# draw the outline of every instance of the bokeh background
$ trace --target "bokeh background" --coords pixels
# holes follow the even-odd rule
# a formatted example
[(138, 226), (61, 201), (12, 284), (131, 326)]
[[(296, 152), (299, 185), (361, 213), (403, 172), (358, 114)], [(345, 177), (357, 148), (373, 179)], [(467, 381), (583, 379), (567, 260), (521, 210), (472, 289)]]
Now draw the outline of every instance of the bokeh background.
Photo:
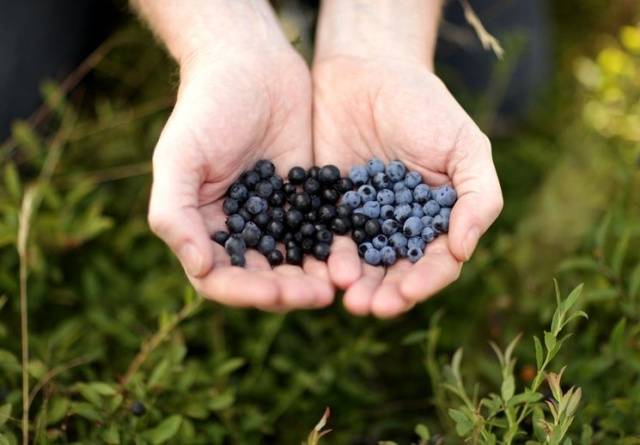
[[(338, 303), (326, 310), (275, 315), (248, 310), (232, 310), (196, 297), (168, 249), (148, 231), (146, 220), (152, 150), (173, 103), (178, 79), (175, 65), (123, 3), (60, 1), (59, 9), (75, 13), (56, 14), (51, 2), (2, 3), (0, 18), (1, 83), (0, 212), (0, 444), (17, 444), (21, 437), (23, 377), (29, 380), (29, 430), (32, 443), (300, 444), (329, 406), (332, 412), (322, 444), (432, 443), (491, 442), (508, 443), (559, 443), (541, 427), (540, 414), (553, 424), (553, 410), (543, 402), (559, 398), (539, 374), (533, 335), (545, 340), (556, 306), (553, 278), (563, 299), (581, 282), (585, 287), (571, 310), (584, 310), (590, 319), (575, 318), (557, 338), (571, 334), (545, 370), (563, 373), (561, 391), (579, 386), (582, 396), (577, 409), (555, 424), (568, 427), (564, 443), (640, 444), (640, 60), (640, 6), (633, 0), (471, 2), (488, 31), (497, 36), (506, 51), (502, 61), (482, 49), (458, 2), (449, 2), (439, 44), (438, 72), (492, 141), (506, 207), (455, 284), (402, 317), (388, 321), (351, 317)], [(289, 38), (309, 60), (316, 4), (282, 1), (275, 4)], [(504, 433), (504, 414), (491, 415), (491, 392), (504, 399), (535, 384), (541, 398), (530, 401), (537, 408), (519, 424), (515, 438)], [(488, 342), (504, 348), (521, 332), (514, 363), (500, 364)], [(22, 340), (29, 346), (28, 367), (21, 367)], [(469, 404), (454, 391), (460, 374)], [(448, 365), (459, 347), (465, 352), (460, 364)]]

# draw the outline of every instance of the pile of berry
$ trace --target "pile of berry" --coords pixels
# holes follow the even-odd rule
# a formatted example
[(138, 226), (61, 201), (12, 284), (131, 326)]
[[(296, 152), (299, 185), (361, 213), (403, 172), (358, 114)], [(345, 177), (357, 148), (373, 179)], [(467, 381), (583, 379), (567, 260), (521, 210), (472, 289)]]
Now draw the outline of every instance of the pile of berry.
[[(334, 234), (345, 235), (349, 233), (358, 246), (359, 253), (368, 264), (391, 266), (401, 256), (415, 263), (422, 255), (427, 243), (431, 242), (439, 233), (447, 232), (451, 209), (457, 198), (455, 191), (449, 186), (432, 189), (422, 182), (420, 174), (414, 171), (408, 172), (401, 161), (393, 161), (386, 165), (380, 160), (374, 158), (365, 165), (352, 168), (348, 177), (342, 177), (338, 168), (332, 165), (308, 168), (294, 167), (288, 172), (287, 181), (276, 174), (274, 164), (267, 160), (259, 160), (253, 169), (243, 173), (229, 188), (223, 206), (228, 231), (217, 231), (212, 239), (224, 247), (233, 265), (244, 266), (246, 248), (254, 248), (264, 255), (273, 267), (285, 262), (299, 266), (307, 253), (324, 262), (329, 256)], [(278, 243), (284, 244), (285, 256), (277, 248)]]

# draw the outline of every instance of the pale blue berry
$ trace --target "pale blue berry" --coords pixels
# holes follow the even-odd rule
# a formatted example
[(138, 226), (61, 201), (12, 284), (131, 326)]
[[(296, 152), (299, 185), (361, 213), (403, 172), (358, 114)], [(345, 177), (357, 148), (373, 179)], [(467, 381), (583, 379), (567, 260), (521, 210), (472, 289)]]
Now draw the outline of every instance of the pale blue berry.
[(392, 247), (388, 246), (384, 246), (380, 251), (381, 252), (382, 262), (384, 265), (389, 266), (393, 265), (396, 261), (396, 253)]
[(400, 226), (398, 222), (396, 220), (392, 219), (387, 219), (382, 222), (381, 227), (382, 233), (388, 236), (392, 235), (398, 231)]
[(422, 176), (416, 171), (410, 171), (410, 172), (406, 174), (404, 181), (405, 185), (410, 189), (413, 189), (422, 182)]
[(421, 233), (421, 238), (427, 243), (428, 243), (434, 240), (437, 234), (433, 228), (428, 226), (424, 227)]
[(451, 207), (456, 202), (457, 198), (457, 194), (453, 188), (447, 185), (445, 185), (437, 190), (435, 194), (435, 198), (438, 203), (442, 206)]
[(412, 193), (410, 189), (405, 188), (395, 192), (395, 200), (396, 204), (408, 204), (412, 203), (413, 199), (413, 197)]
[(422, 204), (426, 203), (430, 197), (430, 187), (426, 184), (418, 184), (413, 191), (413, 196), (415, 201)]
[(405, 236), (410, 237), (414, 237), (420, 235), (421, 232), (424, 226), (420, 218), (415, 216), (413, 216), (408, 218), (405, 222), (403, 226), (403, 232)]
[(432, 226), (436, 231), (440, 233), (444, 233), (448, 232), (449, 224), (449, 218), (438, 214), (433, 218), (433, 222)]
[(380, 234), (376, 236), (375, 236), (372, 240), (373, 247), (377, 249), (381, 249), (388, 244), (388, 240), (386, 236), (384, 234)]
[(426, 246), (426, 242), (422, 239), (420, 235), (417, 236), (413, 237), (412, 237), (408, 239), (408, 241), (407, 245), (408, 249), (416, 248), (422, 251), (425, 247)]
[(413, 263), (415, 263), (420, 260), (420, 259), (423, 255), (423, 251), (419, 249), (415, 248), (409, 248), (407, 252), (407, 258)]
[(420, 217), (424, 216), (423, 206), (421, 204), (414, 202), (412, 205), (412, 216)]
[(408, 243), (408, 239), (400, 232), (396, 232), (389, 237), (388, 242), (389, 245), (394, 248), (397, 249), (401, 247), (406, 247)]
[(367, 171), (370, 176), (374, 176), (376, 174), (384, 171), (385, 170), (385, 166), (383, 161), (377, 158), (375, 158), (368, 161), (366, 167)]
[(364, 254), (364, 258), (365, 262), (371, 265), (375, 266), (379, 265), (382, 259), (382, 256), (379, 250), (372, 247), (368, 249), (367, 249)]
[(380, 217), (384, 220), (394, 218), (394, 210), (395, 208), (391, 205), (382, 205), (380, 211)]
[(404, 223), (405, 220), (411, 216), (412, 208), (409, 204), (402, 204), (395, 207), (394, 213), (395, 219), (400, 223)]
[(434, 200), (429, 200), (423, 207), (424, 214), (430, 216), (435, 216), (439, 213), (440, 209), (440, 207), (438, 203)]
[(347, 205), (353, 209), (354, 209), (360, 206), (362, 200), (360, 195), (358, 192), (350, 190), (351, 191), (348, 191), (343, 195), (342, 202)]
[(366, 167), (361, 165), (356, 166), (352, 167), (349, 173), (349, 177), (353, 183), (357, 186), (363, 185), (368, 181), (369, 177)]
[(377, 189), (379, 190), (384, 189), (391, 187), (392, 183), (388, 176), (383, 172), (379, 172), (374, 175), (371, 180), (371, 184)]
[(393, 184), (393, 191), (396, 192), (407, 188), (404, 182), (405, 181), (400, 181)]
[(375, 189), (372, 185), (364, 184), (366, 185), (361, 185), (358, 189), (358, 193), (359, 193), (362, 201), (365, 202), (375, 200), (377, 194)]
[(386, 167), (386, 172), (392, 182), (397, 182), (403, 179), (406, 173), (406, 166), (400, 161), (396, 160), (390, 162)]
[(380, 214), (380, 204), (376, 201), (369, 201), (365, 202), (362, 208), (363, 208), (363, 213), (369, 218), (378, 218)]
[(389, 189), (383, 189), (377, 192), (377, 201), (382, 205), (389, 205), (393, 203), (395, 199), (395, 195), (393, 191)]

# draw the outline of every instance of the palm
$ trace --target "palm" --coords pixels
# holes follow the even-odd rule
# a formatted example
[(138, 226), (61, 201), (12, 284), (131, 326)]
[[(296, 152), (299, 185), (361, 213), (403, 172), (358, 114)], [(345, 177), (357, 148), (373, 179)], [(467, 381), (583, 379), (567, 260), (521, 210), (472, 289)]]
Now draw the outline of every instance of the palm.
[[(314, 70), (314, 136), (316, 160), (320, 163), (334, 163), (345, 169), (374, 157), (390, 160), (402, 159), (409, 167), (421, 173), (428, 184), (437, 185), (451, 181), (465, 201), (478, 192), (473, 187), (475, 169), (464, 168), (473, 157), (475, 162), (481, 162), (478, 152), (486, 141), (478, 138), (475, 125), (453, 98), (439, 79), (425, 68), (413, 63), (405, 64), (386, 61), (377, 62), (346, 58), (341, 58), (317, 63)], [(406, 260), (401, 260), (388, 270), (363, 264), (357, 256), (354, 243), (346, 238), (337, 241), (335, 252), (329, 260), (329, 271), (337, 286), (348, 287), (345, 297), (345, 305), (353, 312), (362, 314), (372, 312), (381, 316), (393, 316), (408, 309), (418, 300), (434, 293), (458, 277), (465, 254), (461, 252), (460, 243), (452, 243), (445, 234), (429, 245), (423, 258), (414, 266)], [(462, 210), (457, 204), (452, 213), (452, 232), (456, 231)]]
[[(179, 205), (186, 211), (184, 224), (191, 225), (190, 231), (200, 236), (198, 243), (213, 252), (212, 267), (208, 273), (198, 277), (189, 275), (191, 282), (202, 294), (227, 304), (274, 309), (323, 306), (329, 303), (333, 295), (325, 265), (311, 259), (306, 261), (303, 268), (287, 265), (280, 266), (272, 270), (265, 258), (256, 252), (248, 252), (246, 269), (232, 267), (223, 248), (208, 239), (209, 234), (224, 228), (225, 216), (222, 211), (222, 200), (229, 185), (244, 171), (253, 167), (256, 161), (263, 158), (272, 160), (281, 174), (294, 165), (310, 165), (312, 158), (310, 134), (310, 85), (308, 68), (292, 53), (283, 55), (281, 60), (255, 61), (240, 66), (236, 72), (207, 70), (188, 80), (180, 92), (178, 102), (154, 155), (154, 173), (161, 174), (163, 169), (186, 172), (182, 180), (169, 185), (182, 201)], [(164, 195), (162, 189), (153, 195)], [(154, 183), (154, 190), (163, 185)], [(268, 67), (255, 64), (268, 63)]]

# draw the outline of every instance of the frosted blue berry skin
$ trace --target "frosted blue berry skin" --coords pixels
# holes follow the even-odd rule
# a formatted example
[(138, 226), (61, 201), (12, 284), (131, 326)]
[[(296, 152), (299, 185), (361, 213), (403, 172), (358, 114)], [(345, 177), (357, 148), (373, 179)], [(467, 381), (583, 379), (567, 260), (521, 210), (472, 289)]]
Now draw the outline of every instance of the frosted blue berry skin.
[(387, 219), (382, 222), (381, 227), (382, 233), (387, 236), (391, 236), (392, 235), (398, 231), (400, 227), (399, 223), (393, 219)]
[(412, 208), (409, 204), (403, 204), (396, 206), (396, 207), (394, 211), (394, 216), (396, 220), (400, 223), (403, 223), (411, 216)]
[(413, 196), (415, 201), (422, 204), (426, 203), (430, 198), (431, 195), (429, 186), (426, 184), (418, 184), (413, 190)]
[(238, 235), (231, 235), (225, 243), (224, 247), (226, 252), (230, 255), (236, 254), (239, 255), (243, 255), (246, 251), (246, 245), (243, 239)]
[(388, 238), (383, 234), (379, 234), (373, 238), (371, 242), (372, 242), (374, 248), (379, 250), (388, 245)]
[(367, 170), (365, 166), (359, 165), (352, 167), (349, 173), (349, 177), (356, 187), (364, 184), (368, 181), (369, 177)]
[(386, 167), (385, 171), (392, 182), (397, 182), (403, 179), (406, 173), (406, 168), (404, 164), (400, 161), (391, 161)]
[(421, 238), (427, 243), (428, 243), (434, 240), (437, 234), (435, 230), (431, 227), (429, 226), (425, 226), (427, 227), (424, 227), (421, 233)]
[(348, 191), (343, 195), (342, 202), (353, 209), (354, 209), (360, 206), (361, 202), (361, 197), (359, 193), (355, 191)]
[(404, 182), (407, 188), (412, 189), (413, 189), (422, 182), (422, 176), (416, 171), (409, 171), (411, 172), (407, 173), (404, 179)]
[(364, 185), (363, 185), (358, 188), (358, 192), (361, 198), (362, 202), (366, 202), (376, 200), (377, 196), (377, 193), (374, 187), (370, 185), (366, 184)]
[(246, 210), (251, 214), (256, 215), (266, 210), (268, 206), (267, 201), (261, 197), (255, 196), (251, 196), (247, 201), (245, 205)]
[(440, 209), (439, 215), (440, 215), (446, 218), (449, 218), (451, 213), (451, 208), (447, 207), (444, 207)]
[(264, 235), (260, 240), (257, 248), (261, 253), (265, 255), (274, 250), (276, 246), (276, 243), (274, 238), (270, 235)]
[(432, 227), (439, 233), (444, 233), (448, 232), (449, 224), (449, 218), (438, 214), (433, 218), (433, 222)]
[(426, 215), (422, 217), (421, 220), (422, 221), (424, 226), (427, 227), (432, 226), (433, 218), (433, 217)]
[(412, 204), (412, 211), (411, 216), (420, 217), (420, 218), (424, 216), (423, 206), (421, 204), (414, 202)]
[(413, 196), (411, 190), (406, 188), (400, 190), (395, 192), (395, 200), (396, 204), (411, 204), (413, 200)]
[(440, 211), (440, 205), (434, 200), (430, 200), (423, 206), (423, 210), (425, 215), (435, 217)]
[(227, 219), (226, 224), (228, 228), (231, 233), (238, 233), (242, 231), (245, 225), (245, 220), (241, 215), (237, 214), (231, 214)]
[(358, 251), (360, 255), (360, 256), (364, 256), (364, 253), (369, 249), (373, 248), (373, 244), (370, 242), (365, 242), (358, 245)]
[(446, 207), (451, 207), (456, 202), (457, 198), (457, 194), (453, 188), (447, 185), (441, 187), (436, 191), (435, 195), (435, 199), (441, 206)]
[(378, 202), (376, 201), (369, 201), (364, 203), (363, 207), (362, 207), (364, 215), (371, 219), (378, 218), (380, 214), (380, 206)]
[(390, 219), (394, 218), (394, 213), (395, 207), (391, 205), (382, 205), (380, 211), (380, 217), (384, 220)]
[(403, 226), (403, 234), (408, 237), (412, 237), (419, 236), (424, 226), (420, 218), (413, 216), (408, 218), (405, 222)]
[(380, 251), (382, 259), (382, 263), (387, 266), (389, 266), (393, 265), (396, 261), (397, 257), (396, 253), (393, 248), (389, 246), (384, 246)]
[(393, 234), (388, 238), (388, 245), (396, 249), (400, 248), (401, 247), (406, 247), (408, 243), (408, 239), (400, 232), (397, 232)]
[(365, 262), (371, 265), (376, 266), (380, 264), (382, 260), (382, 256), (379, 250), (372, 247), (372, 248), (367, 249), (364, 254), (364, 258)]
[(422, 239), (420, 235), (418, 236), (410, 237), (408, 240), (407, 246), (409, 250), (416, 248), (420, 250), (421, 251), (423, 251), (426, 246), (426, 242)]
[(407, 257), (412, 263), (416, 263), (418, 261), (422, 258), (423, 254), (422, 250), (415, 248), (409, 248), (407, 252)]
[(385, 165), (383, 161), (377, 158), (376, 158), (369, 160), (366, 165), (366, 169), (369, 175), (373, 177), (376, 173), (384, 172), (385, 168)]
[(375, 174), (371, 179), (371, 184), (378, 190), (380, 190), (392, 187), (393, 183), (389, 178), (384, 172), (380, 172)]
[(247, 188), (244, 184), (238, 183), (234, 183), (229, 190), (229, 196), (234, 199), (238, 201), (243, 202), (248, 198), (249, 193)]
[(377, 201), (382, 205), (390, 205), (394, 203), (395, 199), (395, 195), (393, 191), (389, 189), (382, 189), (378, 191), (377, 196)]
[(399, 190), (407, 189), (406, 185), (405, 185), (404, 181), (400, 181), (393, 184), (393, 191), (396, 192), (401, 191)]

